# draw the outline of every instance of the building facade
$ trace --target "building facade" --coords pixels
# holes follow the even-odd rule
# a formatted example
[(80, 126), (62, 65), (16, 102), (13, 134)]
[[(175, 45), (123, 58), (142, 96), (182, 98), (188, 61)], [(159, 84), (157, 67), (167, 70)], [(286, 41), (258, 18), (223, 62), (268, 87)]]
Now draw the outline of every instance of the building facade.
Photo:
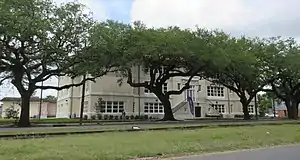
[[(163, 106), (155, 95), (145, 88), (134, 88), (128, 85), (125, 79), (121, 86), (117, 81), (121, 78), (110, 72), (109, 74), (97, 79), (95, 83), (90, 81), (86, 82), (84, 91), (82, 91), (82, 87), (74, 87), (67, 89), (58, 92), (57, 109), (57, 117), (65, 118), (70, 116), (70, 115), (78, 117), (80, 113), (80, 108), (82, 92), (85, 92), (84, 105), (84, 115), (90, 116), (95, 114), (96, 106), (101, 105), (101, 114), (116, 115), (121, 115), (124, 110), (127, 115), (145, 115), (160, 118), (164, 115)], [(199, 80), (199, 78), (195, 78), (190, 82), (191, 88), (185, 91), (180, 95), (172, 95), (170, 99), (175, 118), (180, 119), (200, 118), (221, 113), (224, 117), (232, 117), (235, 115), (243, 115), (242, 106), (237, 95), (228, 89), (222, 86), (213, 84), (206, 80)], [(164, 85), (163, 90), (177, 90), (183, 87), (183, 86), (188, 79), (184, 77), (175, 77), (168, 80), (168, 82)], [(133, 71), (133, 80), (137, 82), (144, 82), (149, 80), (149, 76), (146, 69), (136, 67)], [(60, 77), (58, 81), (59, 86), (80, 82), (83, 78), (79, 77), (74, 79), (67, 77)], [(255, 113), (254, 102), (253, 101), (249, 106), (250, 115)], [(188, 97), (190, 97), (193, 105), (187, 101)], [(101, 101), (101, 104), (97, 103), (100, 97)]]
[[(30, 116), (31, 118), (35, 118), (39, 116), (40, 110), (41, 107), (41, 119), (42, 118), (56, 117), (56, 112), (57, 106), (56, 101), (52, 100), (43, 99), (42, 102), (42, 104), (39, 97), (31, 97), (30, 102)], [(19, 115), (20, 117), (21, 107), (21, 98), (17, 97), (5, 97), (0, 101), (3, 103), (2, 106), (2, 110), (1, 117), (3, 118), (7, 117), (6, 116), (5, 110), (10, 107), (13, 107), (15, 111), (16, 110), (19, 110)]]

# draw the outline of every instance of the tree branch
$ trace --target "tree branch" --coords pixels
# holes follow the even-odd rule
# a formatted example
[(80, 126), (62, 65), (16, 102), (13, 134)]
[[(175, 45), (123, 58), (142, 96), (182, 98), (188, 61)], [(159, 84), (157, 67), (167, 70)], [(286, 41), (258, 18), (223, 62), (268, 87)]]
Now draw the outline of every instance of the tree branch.
[(127, 75), (127, 83), (132, 87), (147, 87), (148, 86), (147, 82), (139, 83), (137, 83), (133, 82), (132, 77), (132, 72), (130, 68), (128, 68), (126, 69)]
[(44, 90), (49, 89), (60, 90), (67, 89), (71, 87), (77, 87), (82, 85), (87, 81), (91, 81), (95, 82), (95, 77), (91, 77), (93, 78), (87, 78), (83, 79), (80, 83), (72, 84), (64, 85), (60, 87), (50, 86), (36, 86), (37, 89), (41, 89)]
[(183, 87), (179, 90), (174, 90), (168, 91), (164, 94), (169, 97), (171, 95), (180, 95), (181, 94), (186, 90), (190, 88), (190, 83), (192, 79), (194, 76), (190, 76), (190, 77)]

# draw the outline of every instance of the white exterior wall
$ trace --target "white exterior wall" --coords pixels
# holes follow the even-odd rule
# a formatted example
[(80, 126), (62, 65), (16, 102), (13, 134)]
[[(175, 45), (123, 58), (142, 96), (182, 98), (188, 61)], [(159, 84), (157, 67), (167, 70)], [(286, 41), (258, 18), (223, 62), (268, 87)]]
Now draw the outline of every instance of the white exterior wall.
[[(145, 93), (143, 88), (137, 88), (133, 88), (126, 83), (126, 78), (120, 86), (117, 82), (120, 77), (118, 77), (113, 73), (108, 73), (110, 74), (97, 79), (95, 83), (90, 81), (86, 82), (85, 99), (85, 104), (86, 108), (83, 113), (90, 116), (95, 113), (94, 106), (100, 96), (105, 101), (120, 101), (124, 102), (124, 108), (127, 115), (137, 115), (139, 114), (144, 115), (144, 103), (159, 103), (159, 101), (153, 93)], [(195, 98), (194, 107), (201, 107), (201, 117), (205, 117), (205, 115), (209, 113), (210, 104), (223, 104), (225, 108), (225, 114), (243, 114), (242, 110), (242, 106), (237, 95), (224, 87), (224, 97), (213, 97), (207, 96), (207, 86), (212, 84), (208, 81), (195, 78), (189, 83), (194, 86), (193, 91)], [(82, 88), (82, 87), (74, 87), (67, 90), (58, 91), (57, 110), (57, 117), (69, 117), (70, 114), (79, 116)], [(185, 98), (187, 91), (186, 91), (180, 95), (171, 95), (171, 103), (172, 107), (176, 107), (177, 105), (184, 104), (178, 111), (174, 113), (175, 117), (179, 119), (194, 118), (194, 115), (191, 114), (190, 108)], [(168, 90), (178, 90), (178, 85), (183, 86), (187, 78), (181, 77), (175, 77), (168, 80)], [(140, 76), (138, 80), (137, 67), (133, 71), (133, 78), (136, 82), (140, 79), (140, 83), (146, 81), (150, 78), (141, 69)], [(71, 79), (67, 77), (59, 78), (59, 86), (72, 83)], [(153, 114), (148, 114), (149, 116), (162, 117), (164, 113), (151, 113)], [(73, 81), (78, 82), (82, 79), (81, 78), (77, 78)], [(140, 89), (140, 96), (137, 92)], [(109, 113), (112, 114), (122, 114), (120, 113)], [(252, 106), (255, 103), (251, 102)]]

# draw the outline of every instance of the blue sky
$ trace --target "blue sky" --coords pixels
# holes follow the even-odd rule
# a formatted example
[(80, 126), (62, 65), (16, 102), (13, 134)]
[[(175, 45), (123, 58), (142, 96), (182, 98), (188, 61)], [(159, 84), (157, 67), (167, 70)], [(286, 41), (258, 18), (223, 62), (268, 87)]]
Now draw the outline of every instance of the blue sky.
[(103, 3), (105, 7), (106, 12), (109, 19), (119, 20), (128, 23), (126, 22), (130, 22), (130, 12), (133, 1), (134, 0), (101, 0)]

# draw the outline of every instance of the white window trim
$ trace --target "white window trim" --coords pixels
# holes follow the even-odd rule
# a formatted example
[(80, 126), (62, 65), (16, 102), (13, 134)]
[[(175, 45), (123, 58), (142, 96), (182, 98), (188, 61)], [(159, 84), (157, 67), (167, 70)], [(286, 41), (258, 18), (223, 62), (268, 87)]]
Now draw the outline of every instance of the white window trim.
[[(144, 114), (152, 115), (155, 114), (164, 114), (164, 109), (162, 103), (156, 102), (145, 102), (144, 105)], [(155, 111), (154, 106), (156, 103), (158, 107), (158, 112), (155, 112), (154, 111)], [(151, 112), (150, 111), (150, 105), (149, 104), (151, 104), (153, 106), (153, 112)], [(148, 111), (146, 113), (145, 107), (146, 109), (146, 104), (148, 104)], [(159, 111), (162, 109), (162, 112)]]
[[(224, 98), (225, 96), (224, 87), (212, 86), (207, 86), (206, 89), (206, 93), (207, 97), (215, 97)], [(220, 96), (216, 95), (211, 95), (211, 93), (214, 93), (219, 94), (216, 92), (218, 92), (217, 88), (221, 89), (220, 90)], [(209, 92), (209, 90), (212, 91), (212, 92)], [(208, 94), (210, 93), (210, 95)]]
[[(102, 103), (106, 104), (105, 105), (104, 111), (103, 113), (101, 108), (100, 110), (100, 113), (103, 114), (121, 114), (124, 110), (125, 112), (125, 102), (123, 101), (102, 101), (101, 105), (100, 103), (102, 109)], [(106, 102), (111, 102), (111, 112), (108, 112), (107, 109), (108, 109), (107, 106), (108, 103)], [(115, 102), (117, 102), (117, 112), (113, 112), (113, 108), (115, 107), (113, 107)], [(122, 106), (122, 105), (119, 104), (122, 103), (123, 103), (123, 107), (123, 111), (120, 111), (120, 106)]]

